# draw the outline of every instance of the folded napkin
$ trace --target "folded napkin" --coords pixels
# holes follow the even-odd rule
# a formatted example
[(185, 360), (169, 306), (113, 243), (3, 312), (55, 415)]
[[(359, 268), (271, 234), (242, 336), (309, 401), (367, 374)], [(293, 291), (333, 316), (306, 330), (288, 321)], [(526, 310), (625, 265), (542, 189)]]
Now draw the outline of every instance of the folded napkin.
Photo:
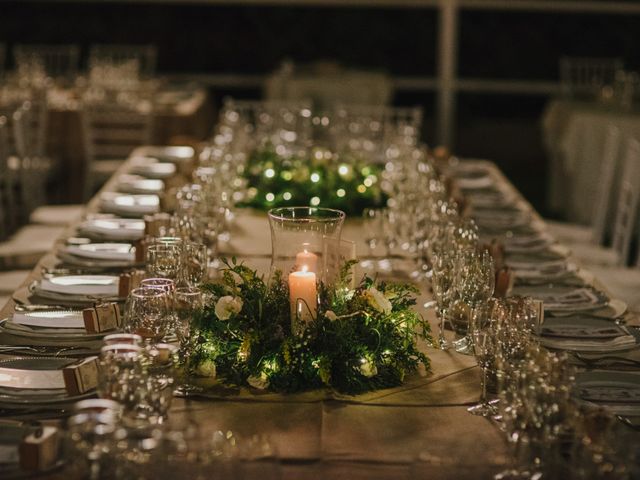
[(536, 297), (543, 301), (545, 310), (567, 310), (576, 311), (580, 309), (592, 308), (604, 300), (589, 288), (579, 288), (568, 292), (557, 294), (552, 291), (543, 293)]
[(59, 311), (52, 310), (48, 311), (14, 312), (10, 320), (15, 324), (36, 327), (48, 327), (66, 329), (85, 329), (82, 311), (76, 310), (71, 310)]
[(63, 248), (64, 251), (70, 254), (89, 259), (112, 260), (135, 261), (135, 251), (130, 243), (90, 243), (79, 245), (70, 245)]
[(165, 185), (163, 181), (159, 179), (151, 179), (136, 175), (131, 175), (123, 174), (118, 179), (118, 191), (123, 193), (138, 194), (151, 194), (163, 192)]
[(104, 192), (101, 197), (101, 209), (106, 212), (119, 214), (118, 213), (141, 215), (157, 213), (160, 211), (160, 201), (158, 195), (132, 195), (120, 194), (113, 192)]
[(622, 403), (631, 404), (640, 404), (640, 384), (636, 385), (624, 384), (616, 384), (606, 385), (605, 383), (596, 385), (579, 385), (579, 394), (581, 399), (596, 402)]
[(172, 176), (176, 173), (177, 169), (175, 164), (167, 162), (159, 162), (158, 158), (148, 157), (133, 157), (130, 161), (131, 166), (129, 172), (135, 174), (148, 178), (161, 179), (167, 178)]
[(119, 277), (115, 276), (99, 275), (70, 275), (66, 276), (59, 276), (41, 279), (39, 288), (44, 291), (72, 295), (83, 295), (118, 296)]
[(615, 352), (629, 349), (637, 345), (637, 339), (632, 335), (622, 335), (614, 338), (594, 338), (590, 339), (584, 338), (559, 338), (541, 337), (540, 342), (544, 347), (555, 349), (587, 352), (591, 351), (596, 352)]
[(90, 236), (93, 235), (115, 240), (138, 240), (144, 236), (145, 224), (144, 220), (130, 219), (117, 219), (93, 219), (83, 222), (79, 227), (79, 231)]
[(0, 387), (16, 389), (64, 389), (65, 387), (62, 370), (30, 370), (4, 367), (0, 366)]
[(484, 189), (490, 187), (494, 185), (495, 181), (492, 177), (488, 175), (477, 177), (456, 178), (456, 184), (462, 189), (467, 190), (471, 190)]

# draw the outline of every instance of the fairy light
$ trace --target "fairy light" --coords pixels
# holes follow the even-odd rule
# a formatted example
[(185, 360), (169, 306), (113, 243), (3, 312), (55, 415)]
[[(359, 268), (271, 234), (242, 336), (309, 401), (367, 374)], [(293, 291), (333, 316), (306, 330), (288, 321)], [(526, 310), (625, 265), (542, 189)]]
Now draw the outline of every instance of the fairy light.
[(341, 189), (338, 189), (336, 193), (338, 197), (342, 198), (343, 197), (346, 195), (346, 191), (344, 189), (340, 188)]
[(366, 192), (366, 188), (365, 185), (361, 185), (363, 184), (359, 185), (358, 184), (357, 190), (359, 193), (364, 194)]
[(286, 181), (288, 181), (292, 180), (293, 176), (293, 174), (289, 171), (284, 171), (281, 173), (281, 177)]
[(283, 198), (286, 202), (287, 201), (291, 200), (292, 196), (293, 195), (289, 192), (284, 192), (283, 194)]
[(320, 175), (316, 172), (315, 172), (311, 174), (310, 179), (312, 182), (316, 183), (320, 181)]
[(349, 173), (349, 169), (347, 165), (340, 165), (340, 167), (338, 169), (338, 173), (343, 176), (347, 175)]
[(275, 200), (275, 196), (274, 194), (270, 192), (271, 193), (267, 193), (265, 197), (268, 202), (273, 202)]
[(373, 182), (370, 177), (367, 177), (363, 182), (366, 187), (371, 187), (373, 184)]
[(310, 203), (312, 206), (316, 206), (320, 204), (320, 198), (316, 196), (311, 198)]
[(269, 168), (265, 170), (265, 177), (269, 178), (273, 178), (275, 175), (275, 170), (271, 168)]

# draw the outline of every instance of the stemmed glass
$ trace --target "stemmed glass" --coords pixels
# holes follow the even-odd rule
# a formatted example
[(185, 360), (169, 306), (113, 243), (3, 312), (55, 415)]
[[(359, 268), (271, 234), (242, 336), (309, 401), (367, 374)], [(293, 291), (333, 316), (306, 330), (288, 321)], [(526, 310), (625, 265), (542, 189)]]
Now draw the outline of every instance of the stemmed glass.
[(438, 346), (445, 351), (451, 347), (450, 343), (445, 339), (444, 330), (454, 292), (453, 284), (454, 280), (454, 260), (451, 254), (443, 252), (432, 258), (432, 264), (433, 271), (432, 280), (432, 287), (437, 307), (436, 311), (439, 323)]
[(381, 240), (382, 230), (382, 212), (380, 209), (370, 208), (366, 208), (363, 212), (363, 226), (365, 235), (364, 239), (367, 245), (371, 259), (363, 262), (362, 263), (363, 268), (374, 267), (375, 263), (373, 259), (375, 250)]
[(489, 369), (494, 365), (495, 347), (496, 338), (493, 331), (488, 326), (484, 328), (475, 328), (471, 333), (473, 353), (481, 370), (481, 396), (478, 404), (468, 408), (467, 410), (474, 415), (485, 416), (490, 416), (496, 414), (496, 408), (488, 402), (487, 387)]
[(455, 287), (458, 298), (455, 302), (460, 302), (469, 307), (470, 311), (468, 315), (455, 317), (460, 321), (454, 322), (454, 329), (458, 338), (454, 342), (455, 349), (460, 353), (471, 354), (469, 332), (469, 324), (475, 322), (477, 317), (482, 314), (481, 306), (485, 304), (493, 294), (495, 286), (495, 273), (493, 259), (487, 251), (480, 253), (474, 250), (470, 249), (459, 252), (455, 266)]
[(171, 292), (157, 287), (142, 286), (132, 290), (125, 305), (124, 328), (126, 332), (138, 334), (147, 342), (151, 343), (160, 341), (167, 332), (168, 321), (170, 316), (171, 300)]
[(181, 245), (170, 243), (156, 243), (147, 247), (147, 270), (152, 276), (176, 279), (180, 266), (181, 250)]
[(194, 345), (195, 338), (192, 326), (193, 319), (196, 314), (204, 308), (204, 294), (200, 289), (192, 287), (180, 287), (175, 290), (174, 299), (175, 297), (176, 330), (176, 334), (180, 343), (180, 356), (183, 367), (183, 381), (178, 390), (182, 393), (187, 393), (197, 388), (190, 383), (190, 358)]
[(180, 270), (178, 283), (191, 287), (196, 287), (202, 284), (206, 279), (208, 272), (209, 258), (207, 246), (205, 244), (193, 242), (188, 242), (183, 245), (182, 252), (181, 266)]

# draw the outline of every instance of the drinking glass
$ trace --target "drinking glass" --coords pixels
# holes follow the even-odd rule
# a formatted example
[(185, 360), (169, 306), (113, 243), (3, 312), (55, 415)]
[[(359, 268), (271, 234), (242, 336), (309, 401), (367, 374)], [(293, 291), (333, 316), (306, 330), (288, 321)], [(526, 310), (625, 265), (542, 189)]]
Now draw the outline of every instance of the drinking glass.
[(145, 342), (156, 342), (162, 339), (167, 331), (168, 324), (170, 320), (171, 294), (167, 291), (160, 288), (146, 286), (142, 286), (132, 290), (128, 297), (125, 305), (124, 328), (125, 332), (134, 333), (141, 336)]
[(481, 369), (481, 396), (478, 404), (468, 408), (467, 410), (474, 415), (489, 416), (496, 414), (496, 408), (488, 402), (487, 387), (488, 375), (489, 369), (493, 367), (495, 351), (495, 339), (494, 332), (488, 327), (484, 328), (475, 328), (472, 332), (472, 348), (478, 364)]
[(368, 208), (363, 210), (363, 226), (365, 235), (364, 239), (367, 245), (371, 259), (366, 261), (362, 262), (363, 267), (367, 268), (369, 267), (373, 268), (375, 265), (373, 258), (375, 250), (381, 240), (382, 230), (382, 212), (380, 209)]
[(183, 381), (179, 389), (183, 394), (197, 388), (190, 383), (190, 356), (194, 346), (195, 337), (192, 325), (193, 318), (204, 308), (204, 296), (202, 291), (193, 287), (181, 287), (176, 289), (175, 294), (175, 312), (177, 320), (176, 323), (177, 327), (176, 332), (180, 345), (180, 359), (183, 366)]
[(147, 270), (152, 276), (174, 279), (176, 278), (180, 267), (181, 247), (175, 244), (161, 243), (155, 243), (147, 247)]
[(102, 478), (113, 478), (116, 474), (115, 454), (116, 448), (117, 419), (112, 415), (106, 412), (84, 411), (70, 416), (66, 424), (66, 456), (69, 460), (71, 477), (95, 479)]
[(197, 287), (203, 283), (207, 278), (209, 261), (208, 250), (205, 244), (193, 242), (188, 242), (183, 245), (181, 265), (179, 279), (179, 283), (191, 287)]
[(146, 350), (147, 359), (145, 371), (137, 390), (138, 401), (136, 407), (136, 417), (153, 424), (160, 424), (166, 421), (168, 412), (173, 396), (174, 386), (176, 379), (176, 371), (178, 363), (178, 349), (175, 345), (159, 343)]
[(432, 288), (437, 307), (436, 313), (438, 318), (439, 324), (438, 344), (441, 349), (446, 350), (452, 347), (445, 337), (445, 323), (448, 317), (449, 311), (453, 297), (454, 289), (453, 290), (454, 272), (454, 260), (452, 254), (443, 253), (433, 258), (432, 265), (433, 270), (432, 279)]
[(97, 391), (100, 398), (116, 401), (123, 407), (125, 414), (134, 411), (138, 402), (138, 386), (144, 373), (144, 350), (141, 346), (126, 344), (116, 344), (102, 347), (98, 360), (98, 386)]

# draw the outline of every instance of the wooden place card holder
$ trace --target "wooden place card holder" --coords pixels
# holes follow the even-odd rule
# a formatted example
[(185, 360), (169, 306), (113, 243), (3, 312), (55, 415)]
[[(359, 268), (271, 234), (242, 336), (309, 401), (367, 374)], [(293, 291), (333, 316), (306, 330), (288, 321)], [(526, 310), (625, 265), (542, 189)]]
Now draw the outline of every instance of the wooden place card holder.
[(62, 370), (65, 388), (70, 395), (80, 395), (90, 391), (97, 387), (98, 377), (98, 356), (92, 356), (81, 360), (66, 367)]
[(121, 326), (121, 318), (119, 306), (116, 302), (109, 302), (94, 305), (94, 306), (83, 310), (83, 317), (85, 329), (88, 333), (101, 333), (107, 331), (116, 329)]
[(131, 290), (138, 287), (145, 276), (145, 270), (136, 269), (121, 274), (119, 280), (119, 288), (118, 295), (120, 298), (124, 298), (128, 296)]
[(22, 470), (34, 472), (35, 471), (43, 471), (52, 467), (57, 463), (60, 453), (60, 436), (59, 431), (56, 427), (50, 426), (43, 426), (42, 428), (24, 437), (18, 448), (19, 456), (19, 463)]
[(508, 267), (503, 267), (496, 271), (495, 287), (494, 296), (499, 298), (503, 298), (509, 295), (512, 289), (514, 284), (515, 276), (512, 270)]

